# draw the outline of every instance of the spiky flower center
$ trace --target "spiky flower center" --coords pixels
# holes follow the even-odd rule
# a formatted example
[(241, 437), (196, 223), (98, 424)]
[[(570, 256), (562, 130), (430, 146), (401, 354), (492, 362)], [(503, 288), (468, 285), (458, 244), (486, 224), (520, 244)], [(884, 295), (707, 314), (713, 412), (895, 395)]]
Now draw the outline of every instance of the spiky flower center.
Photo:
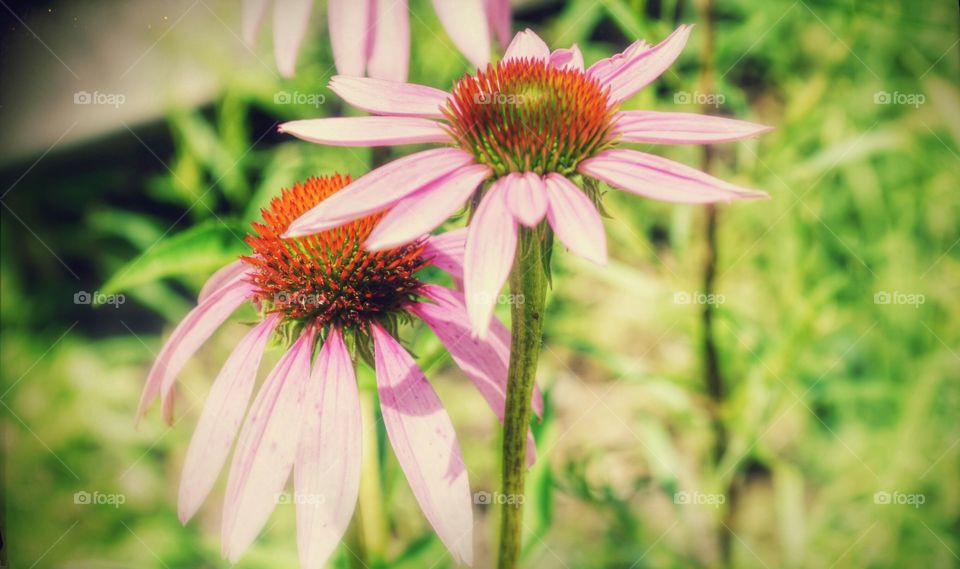
[(254, 252), (242, 259), (254, 268), (253, 281), (257, 288), (256, 298), (268, 312), (280, 312), (288, 319), (304, 323), (363, 328), (368, 324), (404, 312), (405, 307), (419, 291), (423, 283), (413, 274), (430, 263), (421, 257), (423, 246), (422, 241), (379, 252), (367, 252), (362, 245), (383, 214), (365, 217), (334, 229), (303, 237), (284, 239), (280, 237), (295, 219), (348, 184), (351, 178), (335, 175), (328, 177), (314, 177), (283, 192), (262, 211), (264, 223), (252, 222), (254, 232), (245, 239)]
[(597, 80), (577, 69), (562, 69), (530, 59), (510, 59), (489, 66), (475, 75), (465, 75), (455, 86), (444, 110), (452, 134), (463, 149), (474, 154), (479, 162), (490, 166), (498, 177), (513, 172), (524, 172), (572, 174), (579, 162), (603, 150), (613, 142), (613, 127), (616, 108), (608, 103), (608, 93)]

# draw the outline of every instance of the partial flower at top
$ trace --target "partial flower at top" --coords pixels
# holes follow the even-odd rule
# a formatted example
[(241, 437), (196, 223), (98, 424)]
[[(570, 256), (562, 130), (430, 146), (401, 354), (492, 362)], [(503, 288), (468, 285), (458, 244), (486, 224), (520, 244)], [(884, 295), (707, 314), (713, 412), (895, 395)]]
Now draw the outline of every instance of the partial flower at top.
[[(335, 176), (312, 178), (275, 198), (247, 240), (254, 252), (218, 271), (202, 289), (198, 304), (175, 329), (152, 367), (141, 398), (138, 419), (159, 396), (166, 419), (171, 421), (175, 380), (189, 358), (236, 309), (249, 301), (258, 311), (261, 319), (238, 344), (213, 383), (185, 459), (178, 500), (179, 518), (186, 524), (209, 494), (239, 433), (231, 465), (224, 504), (222, 530), (222, 554), (235, 563), (264, 527), (293, 470), (299, 553), (303, 568), (321, 567), (347, 529), (358, 495), (361, 453), (361, 415), (354, 366), (358, 358), (374, 365), (383, 421), (395, 455), (425, 516), (457, 562), (472, 561), (472, 506), (466, 471), (451, 420), (424, 374), (394, 336), (399, 322), (415, 318), (426, 322), (498, 416), (503, 421), (510, 342), (508, 330), (498, 321), (488, 342), (470, 336), (462, 293), (421, 280), (420, 270), (432, 265), (462, 279), (463, 233), (451, 232), (435, 237), (426, 236), (375, 253), (361, 246), (383, 214), (361, 218), (334, 229), (295, 239), (281, 238), (293, 219), (340, 191), (351, 180)], [(247, 412), (262, 356), (271, 339), (290, 347), (267, 377)], [(542, 395), (534, 393), (533, 410), (542, 414)], [(473, 167), (476, 182), (485, 175), (485, 166)], [(528, 435), (528, 453), (533, 454), (533, 438)]]
[[(586, 70), (578, 47), (553, 51), (530, 29), (516, 35), (501, 61), (462, 79), (448, 93), (425, 86), (337, 76), (329, 87), (352, 105), (379, 116), (301, 120), (282, 124), (280, 130), (311, 142), (345, 146), (375, 146), (421, 143), (438, 143), (444, 147), (412, 154), (372, 171), (292, 223), (287, 235), (307, 235), (391, 207), (365, 244), (371, 251), (390, 247), (430, 232), (466, 203), (477, 204), (469, 224), (465, 256), (465, 291), (471, 324), (477, 336), (486, 337), (496, 297), (509, 275), (517, 243), (518, 224), (536, 228), (545, 218), (559, 239), (573, 252), (601, 264), (606, 262), (606, 242), (597, 205), (600, 198), (592, 179), (647, 198), (680, 203), (706, 203), (767, 197), (763, 192), (744, 189), (668, 159), (621, 147), (624, 143), (714, 143), (754, 137), (769, 127), (737, 120), (695, 114), (619, 110), (619, 104), (659, 77), (679, 57), (692, 28), (683, 25), (656, 47), (639, 40), (617, 56), (597, 62)], [(490, 182), (479, 195), (472, 173), (477, 164), (487, 166)]]
[[(328, 25), (337, 72), (343, 75), (364, 76), (395, 81), (406, 81), (409, 67), (410, 45), (408, 0), (328, 0)], [(511, 15), (509, 0), (432, 0), (439, 19), (456, 46), (475, 67), (482, 67), (490, 60), (491, 36), (495, 34), (501, 45), (506, 45), (510, 35)], [(293, 77), (299, 50), (307, 30), (313, 0), (244, 0), (242, 16), (243, 36), (248, 45), (253, 45), (271, 1), (273, 5), (273, 40), (277, 66), (284, 77)]]

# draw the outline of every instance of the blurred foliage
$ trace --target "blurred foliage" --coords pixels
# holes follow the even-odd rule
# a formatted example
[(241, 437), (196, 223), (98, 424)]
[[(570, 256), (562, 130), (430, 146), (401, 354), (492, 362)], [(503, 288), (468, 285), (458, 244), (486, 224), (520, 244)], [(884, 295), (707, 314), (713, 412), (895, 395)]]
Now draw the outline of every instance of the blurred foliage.
[[(546, 419), (535, 426), (540, 458), (529, 479), (526, 559), (530, 567), (957, 567), (960, 562), (960, 429), (955, 417), (960, 403), (960, 224), (960, 126), (956, 6), (944, 2), (731, 1), (718, 3), (714, 59), (718, 92), (720, 113), (777, 126), (759, 140), (721, 146), (717, 176), (771, 192), (772, 200), (722, 207), (716, 332), (728, 397), (717, 409), (704, 392), (700, 355), (701, 306), (682, 302), (702, 291), (703, 210), (646, 201), (612, 191), (606, 196), (611, 262), (602, 270), (556, 249), (541, 374), (548, 402)], [(219, 555), (220, 488), (186, 528), (177, 523), (175, 500), (180, 467), (205, 391), (250, 316), (242, 314), (215, 336), (183, 373), (178, 423), (168, 429), (154, 413), (135, 431), (131, 424), (140, 388), (162, 339), (190, 307), (203, 279), (242, 250), (245, 226), (280, 188), (312, 174), (367, 171), (369, 150), (325, 148), (274, 134), (282, 120), (352, 113), (325, 87), (331, 68), (327, 39), (318, 33), (304, 49), (296, 80), (264, 82), (225, 69), (223, 93), (207, 108), (171, 108), (163, 126), (137, 131), (169, 139), (168, 171), (117, 160), (102, 168), (82, 156), (57, 158), (73, 167), (23, 178), (12, 207), (4, 212), (2, 261), (3, 445), (8, 540), (12, 566), (63, 567), (227, 567)], [(525, 3), (514, 28), (534, 27), (553, 45), (580, 44), (588, 62), (613, 54), (638, 37), (658, 41), (681, 22), (699, 22), (694, 5), (681, 0), (576, 0)], [(434, 337), (416, 328), (405, 331), (455, 421), (475, 491), (495, 491), (498, 477), (497, 425), (480, 398), (448, 362)], [(380, 450), (391, 541), (387, 567), (445, 567), (451, 564), (416, 505), (392, 455)], [(424, 0), (413, 1), (411, 81), (445, 88), (466, 69)], [(696, 111), (679, 93), (697, 94), (701, 35), (697, 33), (674, 69), (627, 104), (631, 108)], [(239, 567), (297, 567), (293, 509), (282, 505)], [(496, 509), (477, 506), (478, 567), (490, 566), (495, 544)], [(75, 305), (74, 293), (97, 290), (129, 296), (120, 306)], [(76, 491), (125, 495), (118, 507), (74, 503)], [(650, 147), (654, 151), (694, 165), (701, 159), (698, 147)], [(279, 104), (280, 92), (323, 94), (324, 104)], [(923, 94), (922, 105), (883, 104), (882, 94)], [(713, 413), (725, 427), (726, 449), (715, 461)], [(918, 506), (883, 503), (885, 496), (923, 495)], [(29, 237), (14, 210), (53, 248)], [(334, 566), (349, 567), (350, 554), (340, 550)], [(261, 45), (259, 58), (270, 62), (269, 45)]]

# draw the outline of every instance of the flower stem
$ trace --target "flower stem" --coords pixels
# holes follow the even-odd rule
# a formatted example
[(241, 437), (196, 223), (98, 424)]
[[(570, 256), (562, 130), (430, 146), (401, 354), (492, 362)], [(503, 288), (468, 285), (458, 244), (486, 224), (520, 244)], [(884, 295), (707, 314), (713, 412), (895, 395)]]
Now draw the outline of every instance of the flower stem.
[(502, 486), (503, 503), (501, 514), (499, 569), (513, 569), (518, 567), (522, 542), (524, 489), (526, 466), (527, 433), (529, 428), (532, 395), (539, 356), (547, 282), (541, 229), (520, 228), (517, 253), (509, 280), (512, 298), (511, 309), (511, 344), (503, 439)]
[(360, 396), (363, 431), (362, 436), (362, 468), (357, 513), (355, 517), (356, 543), (357, 551), (352, 551), (355, 562), (366, 568), (380, 566), (383, 562), (388, 532), (383, 506), (377, 434), (376, 406), (375, 391), (361, 389)]

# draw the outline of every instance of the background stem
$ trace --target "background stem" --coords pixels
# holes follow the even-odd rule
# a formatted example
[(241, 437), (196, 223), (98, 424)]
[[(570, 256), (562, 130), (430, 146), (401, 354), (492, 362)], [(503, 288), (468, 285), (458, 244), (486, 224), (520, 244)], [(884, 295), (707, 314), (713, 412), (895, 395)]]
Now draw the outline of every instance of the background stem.
[(542, 231), (538, 229), (520, 228), (518, 250), (509, 281), (513, 301), (511, 305), (511, 347), (503, 438), (502, 493), (505, 499), (501, 509), (501, 524), (498, 568), (511, 569), (519, 566), (523, 527), (523, 499), (526, 468), (526, 443), (531, 411), (531, 399), (539, 355), (547, 284), (543, 261)]

